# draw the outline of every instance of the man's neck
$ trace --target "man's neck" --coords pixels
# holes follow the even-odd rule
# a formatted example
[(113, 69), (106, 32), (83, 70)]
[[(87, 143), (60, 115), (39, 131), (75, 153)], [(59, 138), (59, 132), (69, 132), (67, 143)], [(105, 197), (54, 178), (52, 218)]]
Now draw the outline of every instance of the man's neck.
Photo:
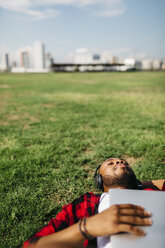
[(129, 187), (123, 186), (119, 186), (115, 185), (108, 188), (106, 186), (104, 189), (104, 192), (108, 192), (110, 188), (111, 189), (131, 189)]

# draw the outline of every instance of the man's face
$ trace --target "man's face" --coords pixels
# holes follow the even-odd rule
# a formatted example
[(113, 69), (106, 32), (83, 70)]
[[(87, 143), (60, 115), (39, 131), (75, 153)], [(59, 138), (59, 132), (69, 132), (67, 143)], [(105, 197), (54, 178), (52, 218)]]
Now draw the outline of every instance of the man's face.
[(108, 175), (112, 176), (117, 175), (119, 176), (120, 175), (126, 171), (130, 170), (129, 164), (128, 164), (126, 160), (121, 159), (117, 158), (111, 158), (109, 159), (104, 162), (103, 163), (100, 168), (99, 173), (100, 174), (103, 176)]
[(101, 174), (103, 179), (103, 184), (105, 187), (106, 188), (119, 187), (117, 186), (131, 188), (136, 188), (136, 177), (133, 171), (129, 165), (126, 160), (117, 158), (111, 158), (107, 160), (101, 165), (101, 166), (99, 170), (99, 174)]

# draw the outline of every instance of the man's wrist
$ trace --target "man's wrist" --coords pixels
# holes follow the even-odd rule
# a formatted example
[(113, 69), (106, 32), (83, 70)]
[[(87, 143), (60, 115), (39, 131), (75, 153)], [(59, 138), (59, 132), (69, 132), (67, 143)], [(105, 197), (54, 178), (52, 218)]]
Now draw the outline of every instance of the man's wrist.
[(87, 226), (87, 219), (90, 219), (86, 217), (85, 217), (79, 221), (79, 229), (81, 233), (86, 239), (91, 240), (95, 238), (91, 235), (90, 234), (88, 231)]

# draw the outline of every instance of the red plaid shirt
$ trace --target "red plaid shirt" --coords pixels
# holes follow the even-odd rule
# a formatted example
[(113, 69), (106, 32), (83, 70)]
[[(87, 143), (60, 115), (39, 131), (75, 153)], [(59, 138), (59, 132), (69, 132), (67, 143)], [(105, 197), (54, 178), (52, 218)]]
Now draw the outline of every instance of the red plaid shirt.
[[(30, 238), (29, 240), (24, 243), (23, 248), (25, 248), (29, 245), (35, 244), (41, 237), (49, 235), (61, 230), (62, 230), (76, 223), (82, 218), (91, 216), (97, 213), (97, 212), (99, 201), (101, 194), (94, 194), (89, 192), (85, 194), (76, 199), (71, 203), (67, 205), (64, 206), (61, 211), (57, 214), (56, 218), (51, 219), (48, 225), (42, 229), (37, 233)], [(88, 243), (87, 239), (84, 243), (84, 247), (87, 247)], [(90, 245), (91, 243), (92, 242), (96, 242), (96, 239), (92, 240), (94, 241), (90, 241)]]

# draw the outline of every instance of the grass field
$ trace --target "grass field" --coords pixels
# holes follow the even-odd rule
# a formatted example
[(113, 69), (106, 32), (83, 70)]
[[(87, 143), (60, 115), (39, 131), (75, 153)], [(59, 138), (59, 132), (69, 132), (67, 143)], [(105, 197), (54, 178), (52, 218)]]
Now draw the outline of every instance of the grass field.
[(164, 157), (165, 141), (165, 72), (130, 72), (128, 73), (76, 73), (72, 74), (66, 73), (37, 75), (27, 74), (20, 75), (6, 74), (0, 74), (0, 193), (1, 197), (0, 204), (0, 248), (16, 247), (47, 223), (49, 219), (55, 216), (62, 206), (87, 191), (94, 191), (93, 174), (96, 167), (106, 158), (119, 156), (127, 159), (133, 167), (139, 179), (152, 179), (165, 178), (165, 161)]

